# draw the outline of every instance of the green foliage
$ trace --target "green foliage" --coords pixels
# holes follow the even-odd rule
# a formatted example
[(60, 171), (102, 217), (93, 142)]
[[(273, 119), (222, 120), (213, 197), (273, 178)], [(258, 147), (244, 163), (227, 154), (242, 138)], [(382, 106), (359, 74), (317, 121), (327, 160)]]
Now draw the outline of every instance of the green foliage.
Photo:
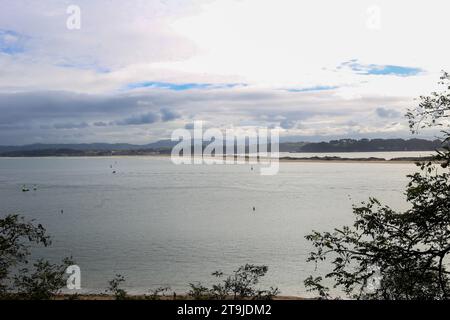
[(0, 295), (5, 294), (9, 288), (8, 287), (9, 277), (11, 269), (21, 263), (28, 263), (27, 259), (31, 243), (41, 244), (47, 247), (50, 243), (50, 238), (45, 234), (45, 230), (40, 224), (36, 226), (31, 222), (26, 222), (23, 217), (16, 214), (12, 215), (8, 215), (4, 218), (0, 218)]
[(326, 287), (321, 284), (322, 280), (324, 280), (320, 276), (315, 278), (311, 276), (309, 276), (309, 277), (305, 279), (304, 283), (310, 292), (315, 291), (318, 293), (320, 298), (326, 300), (330, 298), (329, 292), (329, 288)]
[(448, 126), (448, 122), (445, 121), (450, 117), (449, 110), (450, 112), (450, 75), (446, 72), (442, 72), (440, 79), (438, 83), (441, 87), (441, 91), (436, 91), (427, 96), (419, 96), (419, 102), (415, 108), (409, 110), (406, 115), (409, 121), (409, 125), (412, 132), (416, 133), (421, 129), (429, 127), (443, 127)]
[[(340, 288), (350, 297), (358, 299), (450, 299), (449, 271), (445, 263), (450, 250), (450, 191), (449, 168), (450, 150), (446, 144), (443, 148), (433, 160), (426, 163), (417, 163), (420, 171), (408, 176), (409, 182), (405, 193), (411, 208), (403, 212), (398, 212), (372, 198), (353, 209), (355, 217), (353, 225), (334, 229), (332, 232), (315, 232), (305, 237), (313, 243), (315, 250), (309, 254), (308, 261), (318, 263), (330, 258), (333, 269), (324, 276), (331, 279), (336, 287)], [(450, 112), (450, 92), (435, 93), (428, 97), (422, 97), (419, 106), (407, 114), (412, 131), (429, 126), (445, 125)], [(317, 291), (321, 297), (328, 298), (328, 289), (320, 284), (322, 279), (309, 277), (305, 281), (305, 285), (312, 290)], [(446, 84), (446, 90), (450, 91), (449, 75), (444, 72), (441, 84)], [(375, 277), (378, 281), (376, 287), (371, 287), (371, 282)], [(444, 143), (448, 142), (449, 134), (443, 130), (445, 136)]]
[(14, 277), (15, 286), (18, 290), (19, 297), (35, 300), (47, 300), (60, 292), (60, 289), (66, 285), (65, 271), (67, 267), (74, 264), (72, 260), (66, 257), (60, 265), (50, 263), (41, 259), (33, 264), (34, 269), (32, 273), (28, 268), (24, 268), (19, 271), (19, 274)]
[[(17, 297), (23, 299), (49, 299), (56, 294), (66, 283), (65, 271), (66, 267), (73, 263), (70, 259), (66, 258), (61, 265), (53, 264), (43, 260), (39, 260), (33, 263), (33, 269), (31, 270), (27, 267), (29, 264), (28, 258), (30, 254), (30, 249), (32, 244), (43, 245), (45, 248), (51, 244), (50, 238), (41, 224), (35, 225), (32, 221), (28, 221), (16, 214), (12, 214), (0, 219), (0, 298), (4, 299), (8, 299)], [(18, 274), (13, 274), (12, 270), (19, 270)]]
[(222, 281), (208, 288), (199, 283), (197, 284), (190, 284), (191, 289), (188, 295), (195, 299), (215, 299), (220, 300), (232, 298), (233, 299), (255, 299), (259, 300), (266, 299), (271, 299), (280, 293), (277, 288), (270, 288), (266, 290), (257, 289), (256, 287), (262, 277), (266, 275), (268, 268), (267, 266), (258, 266), (250, 264), (245, 265), (240, 267), (230, 275), (224, 278), (224, 274), (219, 271), (214, 272), (212, 275), (222, 280)]
[(155, 289), (150, 291), (150, 295), (145, 295), (145, 299), (148, 300), (159, 300), (164, 297), (166, 297), (165, 293), (167, 293), (170, 289), (170, 287), (159, 287)]
[(188, 296), (189, 296), (195, 300), (213, 299), (211, 298), (213, 298), (210, 293), (211, 293), (211, 289), (207, 288), (200, 283), (195, 284), (191, 283), (189, 284), (191, 288), (189, 292), (188, 291)]
[(129, 297), (128, 296), (127, 292), (121, 287), (124, 282), (125, 282), (125, 278), (121, 275), (117, 274), (113, 279), (108, 282), (109, 286), (107, 291), (111, 292), (114, 296), (116, 300), (125, 300)]

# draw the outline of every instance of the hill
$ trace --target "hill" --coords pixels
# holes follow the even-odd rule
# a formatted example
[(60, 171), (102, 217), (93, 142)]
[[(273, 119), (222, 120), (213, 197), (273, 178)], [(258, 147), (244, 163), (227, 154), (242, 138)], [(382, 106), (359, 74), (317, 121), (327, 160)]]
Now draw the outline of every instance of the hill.
[[(34, 144), (19, 146), (0, 146), (0, 156), (20, 157), (41, 156), (102, 156), (114, 154), (117, 155), (137, 155), (160, 154), (170, 154), (172, 147), (177, 143), (170, 140), (162, 140), (156, 142), (143, 145), (98, 143), (86, 144)], [(441, 147), (442, 143), (440, 140), (411, 139), (407, 140), (401, 139), (362, 139), (358, 140), (350, 139), (342, 139), (340, 140), (332, 140), (328, 142), (311, 143), (305, 142), (282, 142), (279, 146), (280, 152), (317, 153), (363, 152), (396, 151), (432, 151)]]

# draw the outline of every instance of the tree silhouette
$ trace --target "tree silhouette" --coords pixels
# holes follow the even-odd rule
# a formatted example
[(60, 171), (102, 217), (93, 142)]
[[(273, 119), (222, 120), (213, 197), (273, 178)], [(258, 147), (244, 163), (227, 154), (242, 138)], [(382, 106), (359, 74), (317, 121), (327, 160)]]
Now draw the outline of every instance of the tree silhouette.
[[(450, 133), (442, 129), (444, 143), (432, 161), (418, 163), (419, 171), (408, 176), (409, 180), (406, 191), (407, 200), (411, 208), (403, 212), (397, 212), (388, 206), (381, 204), (377, 199), (371, 198), (366, 202), (354, 207), (355, 220), (353, 225), (334, 229), (332, 232), (314, 232), (305, 237), (312, 243), (315, 250), (309, 254), (308, 261), (318, 263), (330, 258), (333, 269), (324, 276), (334, 281), (334, 287), (340, 288), (350, 297), (358, 299), (450, 299), (449, 274), (445, 262), (450, 251), (450, 186), (449, 174), (450, 152), (448, 144)], [(412, 133), (417, 133), (420, 129), (431, 127), (444, 129), (449, 127), (450, 105), (450, 75), (444, 72), (439, 83), (444, 88), (439, 92), (434, 92), (427, 96), (422, 96), (417, 106), (408, 111), (407, 116)], [(330, 298), (329, 289), (322, 284), (323, 277), (310, 277), (305, 280), (305, 285), (309, 290), (317, 292), (323, 298)], [(377, 280), (377, 287), (371, 284), (375, 276)]]

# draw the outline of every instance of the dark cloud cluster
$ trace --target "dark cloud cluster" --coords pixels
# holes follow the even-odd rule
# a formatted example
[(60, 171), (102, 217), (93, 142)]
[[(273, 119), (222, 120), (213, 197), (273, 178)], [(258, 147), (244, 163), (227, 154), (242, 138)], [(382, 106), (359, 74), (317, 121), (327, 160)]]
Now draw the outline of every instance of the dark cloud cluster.
[(97, 121), (93, 123), (94, 126), (99, 127), (104, 127), (108, 126), (108, 123), (101, 121)]
[(89, 124), (85, 122), (80, 122), (82, 123), (57, 123), (53, 125), (53, 128), (58, 129), (78, 129), (85, 128), (89, 126)]
[(378, 107), (375, 111), (378, 117), (379, 116), (381, 118), (386, 118), (390, 119), (395, 118), (399, 118), (401, 115), (401, 113), (393, 109), (391, 109), (383, 107)]
[[(131, 125), (148, 124), (160, 121), (166, 122), (178, 119), (181, 115), (168, 107), (160, 108), (156, 105), (178, 101), (155, 95), (134, 95), (130, 94), (118, 95), (97, 95), (79, 94), (68, 92), (59, 92), (49, 91), (47, 92), (32, 92), (0, 94), (0, 124), (36, 122), (46, 122), (41, 127), (52, 127), (56, 129), (69, 129), (84, 128), (88, 126), (87, 122), (97, 118), (104, 118), (93, 122), (93, 126), (102, 127), (113, 125)], [(69, 119), (87, 119), (83, 121), (69, 121)], [(146, 102), (145, 107), (142, 106), (142, 102)], [(55, 123), (50, 125), (51, 121)]]
[[(159, 121), (166, 122), (172, 121), (177, 119), (182, 116), (176, 112), (170, 110), (166, 108), (162, 108), (159, 113), (157, 112), (149, 112), (142, 114), (137, 115), (133, 115), (124, 119), (108, 123), (111, 125), (135, 125), (152, 124)], [(105, 124), (103, 121), (101, 124)]]
[(296, 121), (285, 119), (280, 122), (280, 127), (284, 129), (291, 129), (295, 127), (296, 125)]
[(159, 120), (159, 116), (156, 113), (152, 112), (148, 112), (148, 113), (137, 115), (132, 116), (115, 122), (114, 123), (118, 125), (134, 125), (151, 124), (156, 122)]
[(166, 108), (162, 108), (164, 109), (161, 109), (161, 115), (162, 121), (167, 122), (167, 121), (171, 121), (177, 119), (181, 117), (178, 113), (173, 111)]
[[(209, 127), (218, 127), (254, 125), (272, 127), (280, 127), (287, 130), (302, 130), (306, 128), (310, 132), (324, 132), (342, 128), (343, 123), (350, 121), (356, 124), (375, 111), (377, 116), (383, 118), (394, 118), (400, 115), (397, 110), (377, 107), (381, 105), (399, 106), (399, 101), (386, 99), (370, 99), (357, 101), (343, 100), (336, 104), (336, 99), (323, 92), (290, 93), (248, 89), (230, 90), (181, 91), (153, 90), (122, 92), (106, 95), (82, 94), (63, 91), (52, 91), (0, 93), (0, 144), (19, 144), (37, 142), (62, 142), (63, 137), (74, 140), (79, 138), (84, 142), (109, 142), (112, 136), (122, 142), (133, 142), (143, 131), (157, 135), (157, 139), (167, 139), (174, 128), (173, 122), (191, 130), (193, 120), (203, 120)], [(324, 130), (321, 124), (324, 120), (330, 123)], [(368, 106), (361, 110), (361, 104)], [(316, 129), (312, 126), (317, 121)]]

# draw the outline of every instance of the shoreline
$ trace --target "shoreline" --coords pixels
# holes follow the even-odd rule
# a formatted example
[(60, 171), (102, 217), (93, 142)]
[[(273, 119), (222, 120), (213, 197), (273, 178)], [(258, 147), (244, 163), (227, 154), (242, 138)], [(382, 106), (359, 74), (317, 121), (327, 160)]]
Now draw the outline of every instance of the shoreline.
[(291, 162), (305, 162), (334, 163), (411, 163), (424, 162), (433, 161), (432, 157), (401, 157), (389, 159), (383, 158), (377, 158), (373, 157), (365, 158), (347, 158), (332, 156), (333, 157), (327, 156), (321, 157), (316, 156), (312, 157), (305, 158), (289, 157), (283, 157), (279, 158), (279, 161), (288, 163)]
[[(385, 163), (412, 163), (432, 161), (432, 157), (429, 156), (425, 157), (400, 157), (388, 159), (375, 157), (361, 158), (350, 158), (335, 156), (331, 156), (295, 157), (285, 156), (277, 158), (261, 157), (257, 160), (256, 157), (247, 157), (234, 156), (234, 161), (240, 161), (240, 164), (252, 164), (265, 163), (278, 160), (279, 162), (286, 163), (374, 163), (378, 164)], [(170, 154), (150, 154), (146, 155), (69, 155), (29, 156), (0, 156), (0, 159), (71, 159), (96, 158), (100, 159), (105, 158), (137, 158), (160, 159), (166, 160), (172, 157)], [(204, 159), (214, 159), (214, 157), (204, 157)], [(219, 156), (217, 160), (221, 160)]]
[[(52, 300), (83, 300), (102, 301), (106, 301), (115, 300), (115, 296), (112, 294), (108, 294), (57, 294)], [(194, 301), (195, 299), (191, 297), (186, 294), (174, 295), (167, 294), (157, 296), (156, 298), (150, 294), (138, 294), (134, 295), (132, 294), (128, 294), (126, 300), (169, 300), (176, 301), (174, 300), (187, 301)], [(308, 298), (297, 296), (289, 296), (279, 295), (281, 296), (276, 296), (271, 300), (315, 300), (312, 298)], [(234, 300), (231, 296), (230, 299), (223, 299), (226, 300)], [(205, 299), (208, 300), (215, 300), (213, 299)]]

